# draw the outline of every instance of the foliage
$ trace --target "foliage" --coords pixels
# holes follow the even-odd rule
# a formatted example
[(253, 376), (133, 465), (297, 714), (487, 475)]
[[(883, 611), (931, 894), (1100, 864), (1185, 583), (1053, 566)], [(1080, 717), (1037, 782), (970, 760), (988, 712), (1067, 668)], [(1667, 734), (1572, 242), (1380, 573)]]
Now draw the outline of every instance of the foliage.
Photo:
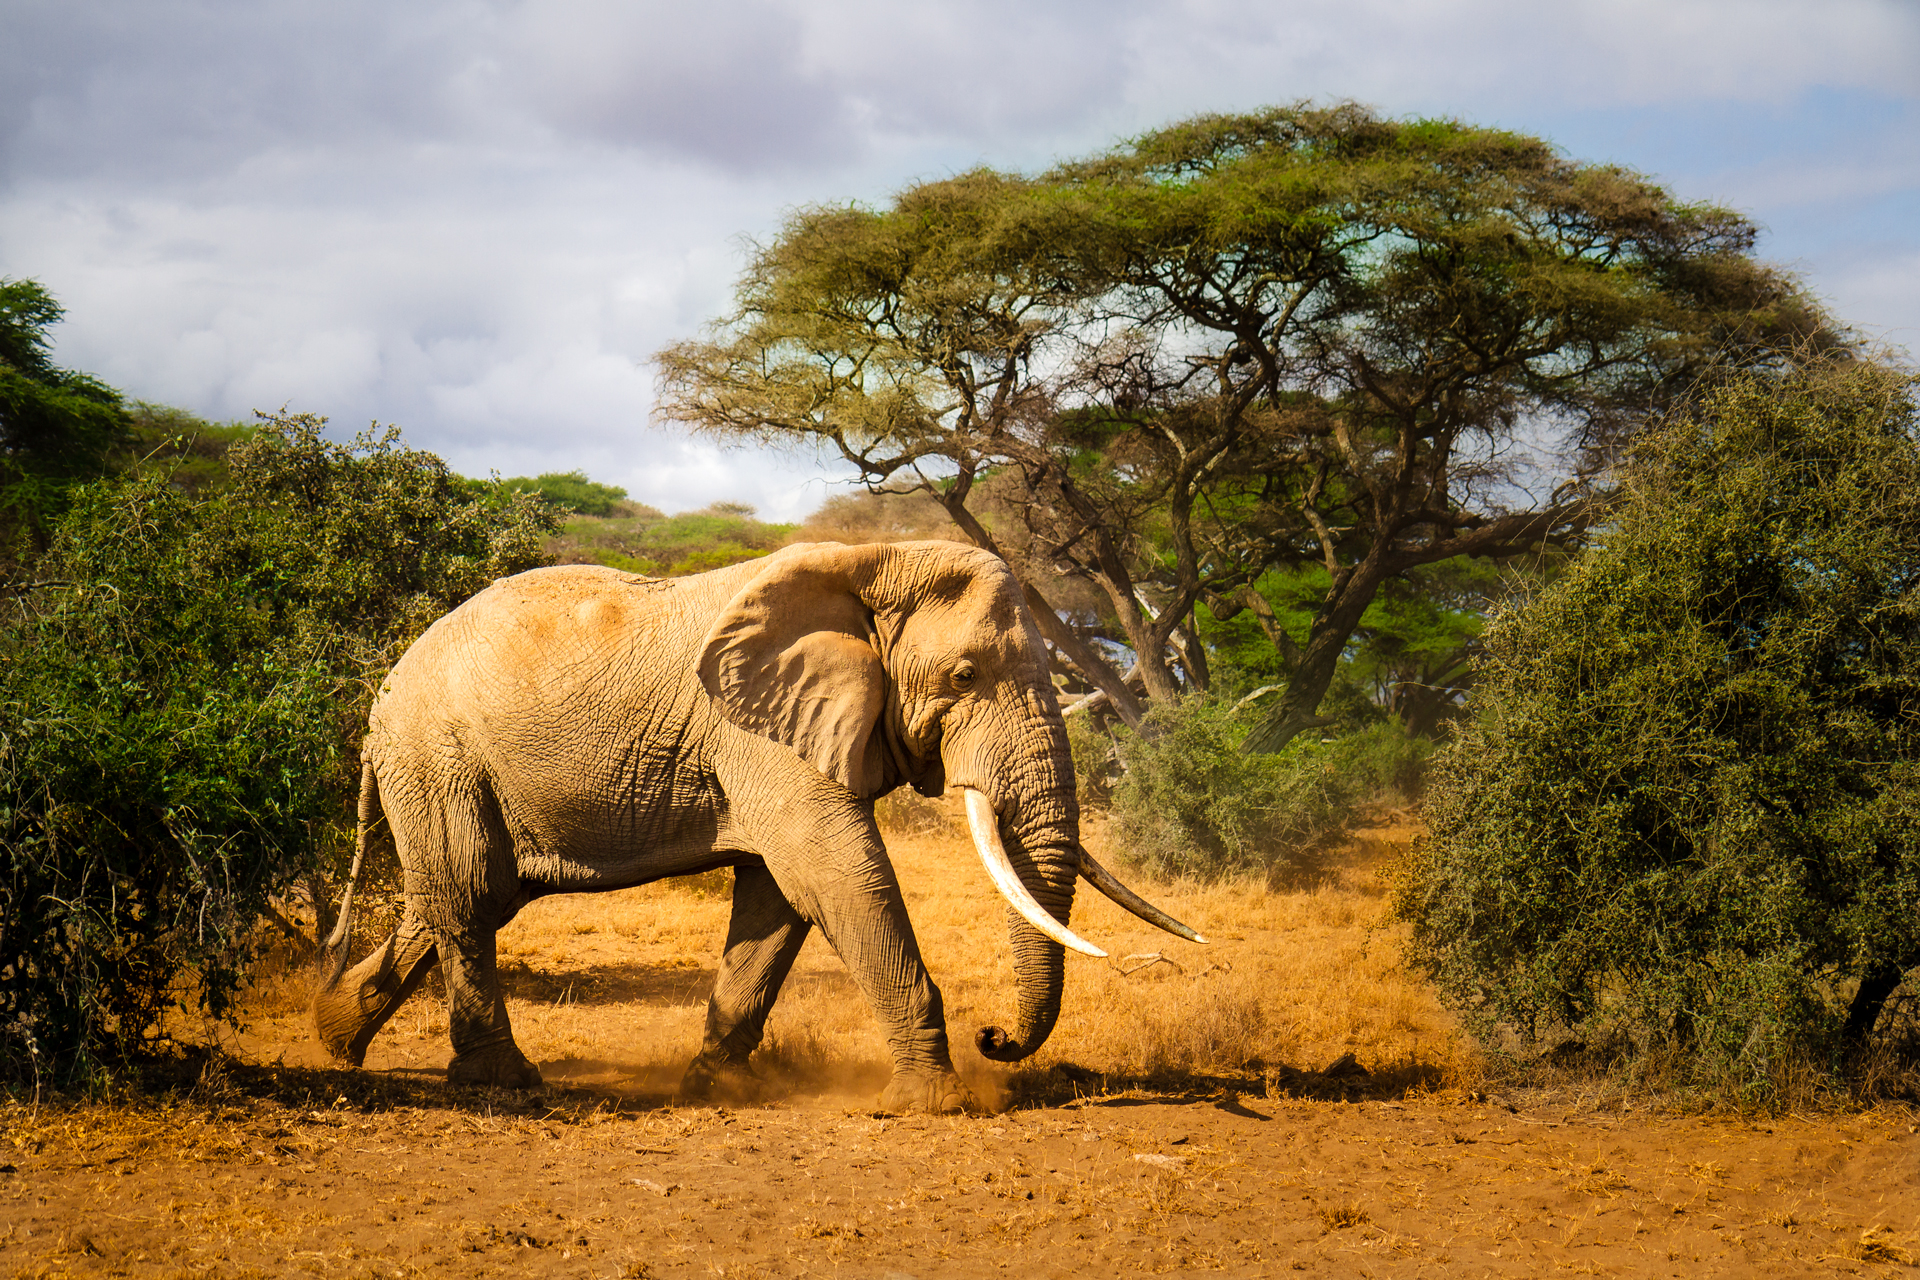
[(226, 1018), (271, 900), (299, 876), (335, 861), (349, 842), (354, 753), (377, 674), (428, 621), (496, 576), (532, 566), (550, 519), (534, 500), (476, 501), (436, 457), (401, 448), (393, 432), (341, 446), (322, 439), (319, 418), (276, 417), (231, 450), (226, 487), (192, 495), (158, 475), (83, 487), (0, 636), (0, 1075), (74, 1077), (150, 1044), (170, 1006)]
[[(815, 441), (857, 468), (870, 485), (917, 488), (938, 500), (968, 539), (1006, 555), (1034, 597), (1046, 639), (1132, 724), (1142, 708), (1111, 655), (1123, 645), (1152, 701), (1209, 684), (1204, 648), (1193, 641), (1195, 605), (1238, 601), (1273, 568), (1323, 567), (1329, 583), (1301, 640), (1274, 633), (1287, 688), (1250, 742), (1271, 749), (1307, 727), (1367, 609), (1388, 581), (1459, 556), (1508, 556), (1578, 537), (1595, 508), (1584, 479), (1640, 421), (1710, 367), (1779, 364), (1797, 344), (1844, 341), (1790, 279), (1752, 259), (1753, 225), (1729, 211), (1679, 202), (1638, 174), (1567, 160), (1542, 140), (1440, 120), (1386, 121), (1358, 106), (1298, 106), (1185, 121), (1035, 177), (982, 170), (913, 186), (882, 210), (836, 204), (802, 209), (747, 264), (733, 313), (708, 336), (661, 352), (661, 414), (726, 437)], [(1081, 588), (1092, 603), (1060, 599), (1063, 584)]]
[(627, 491), (623, 488), (593, 482), (580, 470), (566, 473), (546, 473), (534, 478), (516, 477), (500, 482), (500, 490), (505, 493), (534, 493), (550, 505), (588, 516), (604, 517), (616, 514), (618, 508), (626, 507)]
[[(1394, 715), (1410, 733), (1435, 738), (1458, 713), (1472, 680), (1471, 663), (1488, 610), (1523, 576), (1517, 563), (1501, 565), (1484, 558), (1463, 557), (1418, 567), (1385, 582), (1360, 618), (1322, 702), (1326, 720), (1350, 726), (1362, 720)], [(1265, 699), (1285, 691), (1288, 668), (1282, 655), (1289, 645), (1305, 644), (1316, 612), (1334, 585), (1322, 565), (1272, 569), (1234, 600), (1218, 600), (1195, 614), (1195, 632), (1214, 654), (1215, 690), (1225, 696)], [(1538, 557), (1529, 568), (1538, 575)]]
[(146, 402), (135, 402), (130, 408), (128, 437), (123, 446), (124, 458), (109, 459), (109, 471), (124, 474), (161, 474), (172, 487), (198, 495), (229, 484), (228, 453), (260, 429), (257, 424), (237, 422), (224, 424), (211, 423), (187, 411)]
[(1413, 953), (1471, 1025), (1491, 1040), (1509, 1028), (1529, 1047), (1566, 1035), (1670, 1058), (1682, 1072), (1764, 1097), (1797, 1055), (1823, 1063), (1841, 1042), (1864, 1040), (1884, 999), (1920, 958), (1920, 446), (1911, 379), (1861, 361), (1774, 378), (1739, 378), (1706, 396), (1639, 449), (1616, 524), (1559, 582), (1498, 616), (1488, 635), (1472, 725), (1445, 756), (1427, 805), (1434, 834), (1401, 883), (1398, 910), (1414, 922)]
[(53, 520), (65, 509), (73, 486), (102, 472), (109, 454), (126, 436), (126, 415), (117, 392), (92, 376), (55, 367), (48, 355), (47, 329), (60, 320), (65, 311), (43, 287), (31, 280), (0, 279), (0, 564), (44, 549)]
[(350, 637), (357, 648), (351, 656), (369, 669), (389, 665), (429, 623), (495, 579), (545, 563), (540, 540), (556, 526), (551, 510), (532, 496), (472, 492), (472, 483), (456, 476), (436, 455), (403, 447), (398, 429), (362, 432), (349, 446), (330, 442), (320, 433), (326, 419), (302, 414), (266, 416), (263, 428), (228, 452), (231, 481), (222, 506), (252, 513), (221, 547), (222, 559), (209, 566), (216, 575), (258, 591), (288, 613), (290, 625)]
[[(1153, 706), (1143, 734), (1117, 730), (1115, 746), (1125, 772), (1110, 789), (1114, 836), (1129, 858), (1158, 874), (1204, 879), (1259, 869), (1284, 880), (1310, 867), (1315, 853), (1349, 829), (1362, 805), (1386, 799), (1404, 800), (1417, 792), (1429, 742), (1409, 737), (1396, 724), (1381, 722), (1327, 741), (1299, 737), (1280, 753), (1250, 754), (1240, 749), (1248, 725), (1217, 699), (1199, 696)], [(1103, 786), (1104, 740), (1078, 724), (1071, 731), (1080, 776)]]
[(724, 501), (702, 510), (668, 517), (651, 508), (639, 507), (630, 515), (599, 519), (583, 517), (569, 520), (559, 536), (549, 541), (549, 550), (561, 563), (597, 563), (648, 576), (674, 577), (711, 570), (765, 555), (786, 543), (795, 528), (792, 524), (763, 523), (754, 517), (754, 507)]
[(341, 814), (335, 785), (341, 747), (331, 663), (312, 642), (289, 642), (272, 635), (248, 599), (228, 593), (194, 561), (201, 532), (190, 499), (151, 482), (118, 502), (102, 490), (87, 491), (52, 553), (62, 571), (80, 575), (75, 585), (36, 591), (25, 617), (7, 628), (0, 674), (0, 962), (0, 1075), (70, 1079), (143, 1047), (176, 1001), (224, 1015), (251, 955), (255, 927), (272, 896), (315, 864)]

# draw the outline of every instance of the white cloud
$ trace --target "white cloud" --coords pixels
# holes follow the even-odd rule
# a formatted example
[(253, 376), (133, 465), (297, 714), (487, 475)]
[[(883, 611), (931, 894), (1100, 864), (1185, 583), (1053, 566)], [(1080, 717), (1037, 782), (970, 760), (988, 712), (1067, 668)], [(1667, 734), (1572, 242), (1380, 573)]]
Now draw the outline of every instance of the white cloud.
[(1820, 292), (1841, 316), (1882, 318), (1862, 321), (1861, 328), (1865, 336), (1904, 351), (1909, 360), (1920, 356), (1920, 262), (1920, 248), (1908, 247), (1901, 249), (1886, 248), (1876, 252), (1867, 252), (1839, 265), (1822, 278)]
[(845, 160), (855, 149), (844, 92), (800, 65), (801, 20), (775, 0), (736, 0), (728, 5), (634, 4), (624, 0), (550, 0), (518, 7), (499, 27), (499, 38), (488, 48), (489, 64), (500, 92), (514, 97), (560, 133), (705, 160), (727, 168), (784, 170)]
[[(1394, 113), (1442, 113), (1551, 134), (1574, 119), (1595, 156), (1657, 170), (1680, 196), (1729, 200), (1778, 229), (1769, 251), (1795, 261), (1847, 316), (1901, 333), (1920, 327), (1919, 232), (1909, 216), (1920, 162), (1911, 125), (1920, 88), (1920, 9), (1901, 0), (1636, 0), (1264, 3), (1229, 0), (1004, 0), (912, 5), (866, 0), (722, 0), (699, 7), (613, 0), (344, 0), (318, 7), (303, 0), (0, 0), (0, 273), (38, 277), (69, 306), (57, 355), (140, 396), (224, 419), (289, 402), (353, 429), (378, 417), (472, 473), (584, 469), (670, 511), (736, 496), (783, 516), (824, 494), (813, 460), (723, 452), (644, 426), (652, 400), (648, 354), (725, 309), (741, 234), (767, 235), (786, 207), (815, 200), (882, 199), (903, 183), (980, 163), (1033, 168), (1199, 110), (1237, 110), (1305, 96), (1358, 98)], [(1727, 155), (1726, 121), (1749, 111), (1761, 122)], [(1771, 137), (1767, 120), (1814, 118)], [(1873, 242), (1865, 262), (1847, 239)]]
[(1815, 6), (1792, 0), (1517, 0), (1455, 0), (1445, 3), (1368, 0), (1249, 7), (1234, 0), (1188, 0), (1173, 18), (1159, 9), (1142, 35), (1144, 80), (1130, 95), (1159, 109), (1221, 93), (1262, 101), (1330, 94), (1408, 109), (1464, 114), (1527, 104), (1557, 107), (1628, 107), (1706, 101), (1785, 102), (1814, 87), (1842, 87), (1909, 95), (1920, 67), (1920, 10), (1899, 0), (1839, 0)]

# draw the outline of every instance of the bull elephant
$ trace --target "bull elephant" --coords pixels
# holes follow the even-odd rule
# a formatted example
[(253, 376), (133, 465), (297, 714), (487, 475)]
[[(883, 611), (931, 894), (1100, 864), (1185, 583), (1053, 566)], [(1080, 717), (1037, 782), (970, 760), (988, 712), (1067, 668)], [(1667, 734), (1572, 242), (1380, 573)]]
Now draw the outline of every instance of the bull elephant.
[(811, 927), (822, 929), (885, 1030), (894, 1070), (880, 1104), (890, 1110), (955, 1110), (971, 1102), (951, 1063), (941, 995), (927, 971), (873, 815), (873, 798), (908, 783), (927, 795), (962, 787), (977, 850), (1007, 901), (1019, 1001), (1011, 1030), (981, 1027), (975, 1042), (988, 1059), (1018, 1061), (1046, 1041), (1061, 1008), (1065, 947), (1104, 955), (1065, 927), (1080, 876), (1140, 915), (1188, 939), (1205, 940), (1132, 894), (1089, 858), (1079, 843), (1074, 774), (1042, 641), (1013, 575), (996, 556), (954, 543), (809, 544), (689, 579), (655, 580), (596, 566), (547, 567), (499, 581), (435, 623), (394, 667), (375, 700), (363, 753), (360, 839), (384, 810), (403, 870), (404, 911), (393, 935), (344, 973), (352, 880), (335, 939), (341, 958), (314, 1001), (317, 1031), (331, 1053), (358, 1066), (374, 1036), (438, 961), (450, 1003), (451, 1081), (518, 1086), (538, 1084), (540, 1074), (515, 1045), (495, 968), (495, 931), (532, 899), (552, 893), (606, 891), (731, 865), (735, 872), (731, 920), (701, 1048), (682, 1084), (692, 1094), (744, 1073), (777, 993)]

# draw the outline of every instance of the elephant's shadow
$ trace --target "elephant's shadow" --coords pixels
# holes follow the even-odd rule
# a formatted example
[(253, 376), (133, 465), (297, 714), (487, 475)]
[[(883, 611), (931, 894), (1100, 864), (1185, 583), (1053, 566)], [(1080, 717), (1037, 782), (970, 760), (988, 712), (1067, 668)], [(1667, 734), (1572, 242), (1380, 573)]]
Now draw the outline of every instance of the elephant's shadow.
[[(564, 964), (538, 969), (517, 957), (500, 964), (501, 989), (509, 999), (537, 1006), (531, 1017), (542, 1019), (540, 1009), (599, 1008), (613, 1012), (637, 1006), (657, 1010), (705, 1010), (717, 979), (718, 968), (691, 964)], [(538, 1065), (550, 1085), (563, 1090), (664, 1103), (677, 1095), (687, 1060), (657, 1047), (630, 1055), (589, 1053), (539, 1059)], [(829, 1089), (876, 1095), (885, 1085), (889, 1074), (881, 1062), (812, 1061), (814, 1042), (802, 1036), (799, 1057), (783, 1053), (775, 1059), (756, 1058), (755, 1098), (739, 1097), (734, 1101), (767, 1100), (798, 1091)], [(856, 984), (845, 970), (825, 969), (791, 972), (782, 987), (782, 1001), (818, 996), (837, 1004), (861, 1000)]]
[[(537, 969), (518, 959), (501, 962), (499, 973), (503, 993), (510, 999), (549, 1005), (605, 1005), (640, 1004), (661, 1007), (706, 1006), (717, 980), (718, 968), (689, 965), (572, 965), (551, 969)], [(842, 970), (815, 970), (791, 973), (781, 988), (783, 1001), (815, 994), (859, 998), (851, 976)]]

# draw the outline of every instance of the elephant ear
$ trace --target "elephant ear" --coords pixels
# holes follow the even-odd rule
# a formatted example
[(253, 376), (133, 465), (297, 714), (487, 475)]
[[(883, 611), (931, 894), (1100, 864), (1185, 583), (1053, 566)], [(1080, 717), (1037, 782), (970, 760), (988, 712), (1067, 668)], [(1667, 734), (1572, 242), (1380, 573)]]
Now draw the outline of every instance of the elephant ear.
[(728, 603), (704, 640), (698, 668), (701, 682), (730, 723), (786, 745), (821, 772), (864, 799), (882, 789), (884, 744), (874, 734), (888, 697), (883, 663), (872, 642), (872, 617), (855, 586), (856, 574), (870, 553), (831, 543), (778, 557)]

